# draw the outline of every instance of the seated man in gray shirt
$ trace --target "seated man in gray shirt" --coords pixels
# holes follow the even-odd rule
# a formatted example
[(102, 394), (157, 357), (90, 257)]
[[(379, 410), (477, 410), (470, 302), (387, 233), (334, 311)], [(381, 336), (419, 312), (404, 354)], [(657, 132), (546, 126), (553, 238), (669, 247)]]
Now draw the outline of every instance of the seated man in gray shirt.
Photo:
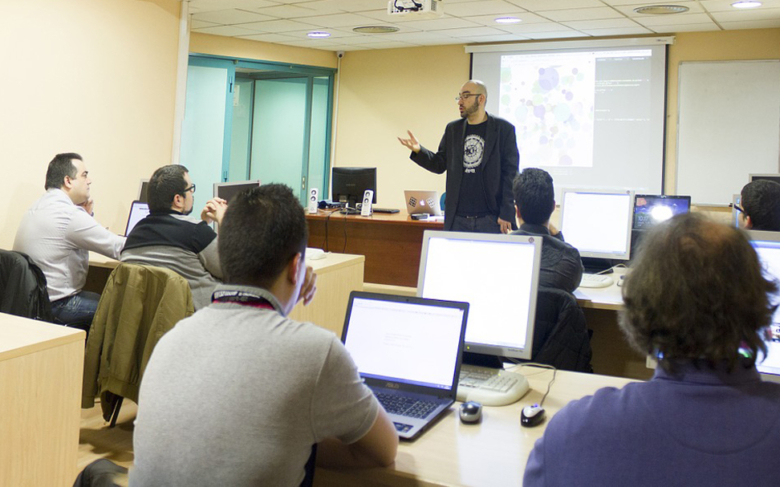
[(201, 213), (201, 221), (190, 219), (196, 186), (192, 183), (187, 168), (181, 165), (167, 165), (156, 170), (150, 179), (148, 188), (150, 215), (139, 222), (130, 233), (121, 256), (121, 262), (165, 267), (178, 273), (187, 280), (191, 288), (195, 309), (201, 309), (210, 303), (212, 293), (222, 277), (218, 255), (218, 236), (209, 225), (213, 220), (220, 224), (227, 205), (224, 200), (217, 198), (208, 201)]
[(304, 467), (317, 443), (317, 463), (324, 466), (388, 466), (394, 462), (398, 440), (394, 426), (370, 390), (362, 382), (352, 359), (336, 335), (310, 323), (300, 323), (286, 317), (300, 299), (308, 302), (315, 292), (313, 275), (304, 262), (308, 231), (303, 208), (286, 185), (265, 185), (235, 196), (226, 212), (220, 231), (219, 255), (226, 282), (217, 288), (211, 305), (180, 322), (159, 341), (145, 370), (134, 433), (134, 467), (130, 472), (130, 486), (299, 486), (304, 478)]
[(534, 168), (526, 168), (514, 178), (513, 189), (517, 218), (521, 227), (513, 234), (522, 235), (539, 235), (543, 237), (540, 278), (539, 285), (563, 290), (571, 293), (580, 286), (583, 270), (583, 266), (578, 250), (565, 242), (563, 236), (549, 221), (555, 207), (553, 179), (545, 170)]

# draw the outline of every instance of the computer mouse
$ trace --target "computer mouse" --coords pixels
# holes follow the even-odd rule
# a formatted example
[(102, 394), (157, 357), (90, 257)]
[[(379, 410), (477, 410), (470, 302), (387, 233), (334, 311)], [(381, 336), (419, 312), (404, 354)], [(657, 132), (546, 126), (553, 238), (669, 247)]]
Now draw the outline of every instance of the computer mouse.
[(619, 279), (617, 281), (617, 286), (622, 287), (622, 284), (623, 286), (625, 276), (623, 275), (621, 275)]
[(525, 427), (531, 427), (536, 426), (542, 422), (545, 418), (546, 414), (544, 408), (543, 408), (537, 404), (533, 404), (522, 409), (521, 416), (521, 425)]
[(471, 424), (476, 423), (480, 421), (482, 416), (482, 404), (474, 401), (467, 401), (460, 406), (460, 418), (463, 423)]

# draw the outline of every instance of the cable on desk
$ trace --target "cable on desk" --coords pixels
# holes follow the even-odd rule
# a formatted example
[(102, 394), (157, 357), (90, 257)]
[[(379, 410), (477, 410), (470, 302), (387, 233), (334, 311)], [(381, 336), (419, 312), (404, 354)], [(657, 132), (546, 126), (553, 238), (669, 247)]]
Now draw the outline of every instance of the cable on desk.
[(550, 365), (531, 362), (517, 362), (510, 358), (507, 358), (511, 361), (516, 364), (513, 368), (530, 366), (531, 367), (535, 367), (547, 369), (553, 371), (553, 376), (549, 382), (548, 381), (547, 389), (539, 403), (539, 406), (543, 406), (544, 402), (550, 391), (551, 387), (554, 382), (556, 378), (557, 372), (557, 368)]

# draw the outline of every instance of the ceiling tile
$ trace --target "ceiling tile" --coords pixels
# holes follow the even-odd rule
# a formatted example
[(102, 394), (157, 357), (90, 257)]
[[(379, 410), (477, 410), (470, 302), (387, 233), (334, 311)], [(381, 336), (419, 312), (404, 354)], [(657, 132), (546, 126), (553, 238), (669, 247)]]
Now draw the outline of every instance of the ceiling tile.
[(278, 5), (282, 0), (189, 0), (189, 8), (191, 13), (213, 11), (238, 8), (252, 10), (259, 7), (264, 7)]
[(286, 41), (291, 41), (297, 38), (282, 34), (252, 34), (254, 35), (242, 36), (238, 37), (243, 39), (273, 43), (280, 43)]
[(316, 11), (310, 8), (306, 8), (295, 5), (281, 5), (279, 6), (275, 6), (256, 9), (255, 11), (261, 14), (277, 18), (290, 19), (294, 19), (299, 17), (312, 16), (317, 15)]
[(194, 31), (200, 33), (215, 35), (228, 36), (233, 36), (250, 35), (256, 33), (255, 31), (241, 27), (233, 26), (217, 26), (213, 27), (207, 27), (199, 29), (195, 29)]
[(713, 31), (722, 30), (713, 22), (708, 24), (704, 23), (676, 25), (668, 25), (650, 26), (649, 29), (657, 33), (668, 33), (691, 32), (696, 32)]
[(709, 15), (701, 13), (703, 14), (679, 14), (673, 15), (647, 16), (635, 17), (633, 20), (647, 27), (666, 25), (681, 25), (703, 23), (712, 23), (712, 20)]
[(271, 20), (275, 19), (275, 17), (260, 14), (236, 9), (229, 10), (223, 10), (198, 13), (192, 16), (193, 20), (205, 21), (224, 25), (237, 24), (252, 22)]
[(484, 25), (497, 26), (527, 24), (545, 22), (549, 22), (549, 20), (531, 13), (520, 13), (511, 15), (521, 20), (520, 24), (499, 24), (495, 22), (495, 18), (501, 17), (498, 15), (473, 16), (467, 17), (470, 21)]
[(626, 18), (622, 18), (618, 19), (594, 20), (579, 21), (563, 22), (563, 24), (571, 28), (579, 30), (590, 29), (622, 28), (625, 27), (633, 27), (637, 25), (635, 22)]
[(650, 5), (647, 3), (633, 4), (622, 6), (616, 6), (615, 8), (626, 16), (634, 18), (635, 17), (673, 17), (681, 15), (687, 15), (699, 13), (704, 13), (705, 9), (698, 3), (692, 2), (670, 2), (669, 5), (675, 5), (684, 6), (690, 8), (687, 12), (676, 14), (669, 14), (655, 15), (638, 13), (634, 11), (635, 8)]
[[(700, 5), (709, 12), (740, 11), (730, 5), (737, 0), (702, 0)], [(771, 8), (780, 8), (780, 0), (760, 0), (763, 6), (756, 10)]]
[(632, 27), (609, 29), (584, 29), (582, 31), (589, 35), (596, 36), (611, 36), (634, 35), (652, 34), (654, 32), (641, 26), (636, 26)]
[(200, 21), (196, 20), (192, 20), (190, 24), (191, 31), (192, 30), (198, 29), (200, 28), (217, 26), (218, 24), (213, 23), (209, 22)]
[(359, 15), (347, 13), (337, 14), (313, 17), (301, 18), (295, 19), (298, 21), (304, 23), (311, 24), (328, 28), (331, 27), (356, 26), (361, 25), (365, 25), (371, 21), (367, 18)]
[(581, 32), (575, 31), (560, 31), (556, 32), (538, 32), (523, 34), (534, 40), (550, 39), (573, 38), (581, 38), (590, 37), (585, 34)]
[(574, 30), (563, 25), (552, 22), (548, 22), (544, 23), (522, 24), (500, 26), (500, 30), (511, 33), (515, 33), (523, 35), (526, 33), (547, 32), (569, 32)]
[(744, 21), (734, 22), (722, 22), (721, 25), (725, 30), (757, 29), (774, 28), (780, 27), (780, 19), (773, 19), (769, 20)]
[(492, 43), (507, 42), (511, 42), (531, 39), (527, 37), (516, 34), (505, 34), (501, 35), (482, 36), (474, 37), (469, 37), (460, 39), (466, 41), (470, 44)]
[(595, 7), (603, 7), (604, 5), (601, 1), (597, 0), (506, 0), (511, 3), (527, 10), (535, 12), (541, 11), (573, 9)]
[(408, 25), (425, 31), (474, 27), (478, 26), (478, 24), (459, 18), (445, 16), (438, 19), (414, 21), (405, 23), (404, 25)]
[(729, 22), (746, 21), (765, 20), (780, 19), (780, 8), (764, 9), (766, 8), (757, 8), (759, 9), (741, 10), (735, 10), (728, 12), (717, 12), (711, 13), (714, 19), (719, 22)]
[(563, 10), (543, 11), (539, 11), (538, 14), (551, 20), (560, 22), (569, 21), (574, 21), (597, 20), (605, 19), (624, 18), (624, 15), (609, 7), (600, 7), (598, 8), (582, 8)]
[(506, 1), (500, 0), (486, 0), (488, 1), (460, 3), (450, 5), (447, 1), (442, 4), (443, 9), (446, 14), (461, 17), (470, 17), (475, 15), (512, 14), (520, 14), (525, 12), (525, 10)]
[(313, 28), (310, 24), (306, 24), (291, 20), (275, 20), (273, 21), (260, 22), (245, 24), (241, 24), (241, 27), (245, 29), (250, 29), (256, 33), (260, 32), (273, 33), (296, 31)]

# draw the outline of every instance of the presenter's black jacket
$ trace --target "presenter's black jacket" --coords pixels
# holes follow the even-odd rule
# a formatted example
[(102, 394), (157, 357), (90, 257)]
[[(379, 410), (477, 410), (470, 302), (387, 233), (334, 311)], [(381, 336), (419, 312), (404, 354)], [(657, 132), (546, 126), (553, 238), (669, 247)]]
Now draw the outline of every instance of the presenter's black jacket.
[[(482, 164), (482, 184), (488, 209), (495, 215), (506, 221), (512, 222), (515, 229), (515, 211), (512, 190), (512, 183), (518, 172), (519, 162), (519, 154), (516, 141), (515, 127), (506, 120), (487, 114), (487, 127)], [(448, 124), (436, 154), (422, 146), (419, 153), (412, 152), (410, 158), (421, 167), (438, 174), (447, 171), (444, 230), (450, 230), (458, 207), (461, 182), (464, 171), (463, 165), (465, 136), (467, 119), (459, 119)]]

